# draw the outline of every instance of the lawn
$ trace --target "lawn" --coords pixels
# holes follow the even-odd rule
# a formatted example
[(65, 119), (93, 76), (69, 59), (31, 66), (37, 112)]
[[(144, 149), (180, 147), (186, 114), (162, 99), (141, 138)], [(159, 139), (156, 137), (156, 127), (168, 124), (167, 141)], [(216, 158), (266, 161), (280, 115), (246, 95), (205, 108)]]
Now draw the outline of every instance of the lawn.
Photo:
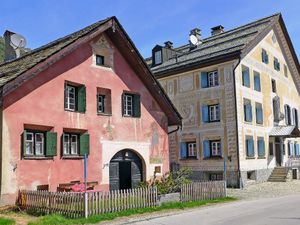
[(0, 217), (0, 225), (14, 225), (15, 224), (15, 220), (7, 218)]
[(35, 220), (28, 223), (28, 225), (63, 225), (86, 224), (95, 224), (103, 221), (112, 220), (119, 217), (131, 216), (132, 215), (147, 213), (156, 212), (167, 210), (182, 210), (184, 209), (198, 207), (211, 204), (230, 202), (236, 200), (236, 198), (228, 197), (224, 197), (226, 198), (221, 198), (213, 200), (200, 201), (188, 202), (178, 202), (162, 204), (161, 206), (154, 207), (150, 207), (139, 209), (134, 209), (118, 212), (112, 213), (108, 213), (90, 217), (86, 219), (85, 218), (79, 219), (68, 219), (58, 215), (50, 215), (39, 217)]

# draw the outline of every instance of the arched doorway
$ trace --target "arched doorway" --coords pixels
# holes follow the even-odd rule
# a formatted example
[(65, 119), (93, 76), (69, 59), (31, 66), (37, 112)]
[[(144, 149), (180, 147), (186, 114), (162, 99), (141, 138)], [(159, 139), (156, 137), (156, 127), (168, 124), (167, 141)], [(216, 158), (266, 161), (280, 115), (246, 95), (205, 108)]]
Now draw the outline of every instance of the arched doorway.
[(143, 166), (142, 159), (133, 151), (129, 149), (124, 149), (115, 154), (111, 160), (109, 166), (109, 174), (110, 190), (128, 189), (135, 188), (143, 179)]

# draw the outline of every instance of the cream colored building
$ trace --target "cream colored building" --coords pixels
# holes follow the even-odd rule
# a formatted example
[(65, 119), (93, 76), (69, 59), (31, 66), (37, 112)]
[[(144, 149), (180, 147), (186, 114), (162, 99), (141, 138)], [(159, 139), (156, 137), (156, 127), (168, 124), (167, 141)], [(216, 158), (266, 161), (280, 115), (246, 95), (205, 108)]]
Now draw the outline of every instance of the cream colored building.
[(171, 165), (174, 169), (185, 166), (192, 168), (194, 180), (208, 180), (223, 179), (225, 169), (228, 185), (237, 186), (246, 184), (248, 180), (267, 181), (275, 167), (298, 168), (300, 133), (298, 129), (298, 110), (300, 110), (300, 90), (299, 63), (280, 13), (225, 32), (222, 26), (212, 28), (212, 36), (202, 40), (200, 29), (192, 29), (189, 44), (174, 49), (171, 42), (166, 42), (164, 46), (156, 45), (152, 51), (152, 58), (145, 59), (184, 119), (182, 128), (177, 131), (176, 127), (170, 127), (170, 159)]

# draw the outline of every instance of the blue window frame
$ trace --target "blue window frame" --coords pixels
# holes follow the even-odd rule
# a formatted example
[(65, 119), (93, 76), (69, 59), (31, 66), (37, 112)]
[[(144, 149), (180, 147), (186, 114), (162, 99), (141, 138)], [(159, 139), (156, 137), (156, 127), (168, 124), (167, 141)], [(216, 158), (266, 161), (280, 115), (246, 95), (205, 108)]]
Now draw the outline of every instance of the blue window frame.
[(259, 124), (263, 124), (263, 112), (262, 105), (263, 104), (259, 103), (254, 104), (256, 105), (256, 123)]
[(249, 68), (244, 66), (243, 65), (242, 72), (242, 82), (243, 86), (248, 87), (250, 87), (250, 77)]
[(264, 157), (265, 155), (265, 144), (264, 139), (263, 137), (259, 137), (257, 140), (257, 144), (258, 154), (259, 157)]
[(246, 136), (246, 156), (249, 157), (254, 157), (254, 146), (253, 137), (251, 136)]
[(260, 74), (258, 72), (254, 71), (254, 90), (259, 91), (260, 93), (261, 89), (260, 76)]

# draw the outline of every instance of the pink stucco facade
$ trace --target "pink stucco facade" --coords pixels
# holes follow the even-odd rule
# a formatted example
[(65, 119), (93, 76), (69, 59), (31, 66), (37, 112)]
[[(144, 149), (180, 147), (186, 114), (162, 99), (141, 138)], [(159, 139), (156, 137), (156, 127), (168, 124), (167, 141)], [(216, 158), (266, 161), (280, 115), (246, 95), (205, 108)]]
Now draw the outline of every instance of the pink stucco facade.
[[(88, 157), (88, 181), (96, 181), (100, 184), (94, 187), (98, 190), (105, 190), (109, 188), (107, 168), (108, 159), (103, 155), (109, 153), (109, 146), (113, 146), (115, 152), (119, 145), (120, 150), (127, 148), (134, 150), (143, 160), (144, 180), (148, 179), (153, 175), (155, 166), (161, 166), (163, 174), (169, 170), (168, 136), (167, 131), (168, 119), (148, 90), (133, 69), (110, 40), (105, 36), (112, 50), (113, 69), (94, 65), (93, 60), (93, 48), (91, 43), (96, 42), (100, 37), (100, 35), (91, 41), (80, 46), (72, 52), (12, 92), (3, 99), (2, 118), (2, 156), (1, 202), (14, 202), (18, 189), (25, 189), (36, 190), (37, 185), (49, 184), (49, 191), (55, 191), (59, 184), (77, 180), (83, 181), (83, 159), (65, 159), (61, 157), (62, 147), (61, 139), (64, 129), (76, 129), (85, 130), (90, 136), (90, 153)], [(21, 137), (24, 129), (29, 128), (42, 127), (57, 133), (57, 156), (49, 159), (22, 159), (22, 144)], [(86, 85), (86, 112), (82, 113), (65, 111), (64, 106), (64, 87), (65, 81)], [(141, 97), (141, 118), (122, 117), (121, 106), (121, 97), (124, 90), (139, 93)], [(112, 116), (97, 115), (96, 93), (99, 87), (111, 89)], [(107, 149), (103, 151), (103, 143), (106, 143)], [(138, 146), (144, 146), (141, 150)]]

